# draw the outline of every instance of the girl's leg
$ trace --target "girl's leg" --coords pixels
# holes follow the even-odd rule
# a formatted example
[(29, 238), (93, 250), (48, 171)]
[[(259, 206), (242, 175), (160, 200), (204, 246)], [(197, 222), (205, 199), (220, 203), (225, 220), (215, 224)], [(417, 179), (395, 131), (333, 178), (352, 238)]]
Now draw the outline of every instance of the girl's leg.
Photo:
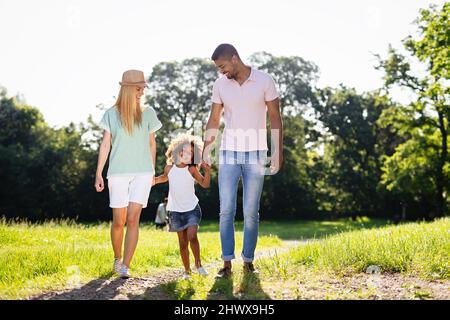
[(131, 260), (135, 251), (137, 245), (139, 233), (139, 222), (140, 216), (142, 209), (142, 204), (130, 202), (128, 207), (126, 220), (127, 228), (125, 239), (123, 264), (129, 268)]
[(197, 232), (198, 226), (189, 226), (187, 229), (187, 236), (195, 261), (195, 265), (197, 268), (201, 267), (200, 249), (199, 240), (198, 242)]
[(190, 273), (191, 272), (190, 267), (189, 257), (188, 242), (187, 229), (177, 232), (179, 241), (179, 245), (181, 258), (186, 272)]
[(113, 208), (113, 221), (111, 227), (111, 240), (115, 258), (120, 260), (122, 256), (122, 247), (123, 239), (124, 227), (126, 220), (126, 207), (124, 208)]

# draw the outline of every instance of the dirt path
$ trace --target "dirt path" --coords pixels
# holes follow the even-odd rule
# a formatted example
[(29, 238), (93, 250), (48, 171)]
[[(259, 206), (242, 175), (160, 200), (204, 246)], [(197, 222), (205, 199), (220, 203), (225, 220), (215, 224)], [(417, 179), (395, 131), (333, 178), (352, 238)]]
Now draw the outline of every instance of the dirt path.
[[(116, 277), (108, 279), (97, 279), (85, 284), (78, 288), (60, 291), (50, 292), (36, 296), (31, 297), (32, 300), (38, 299), (43, 300), (108, 300), (149, 299), (168, 300), (173, 299), (167, 295), (161, 285), (167, 283), (177, 280), (182, 276), (183, 270), (179, 269), (169, 269), (165, 268), (163, 272), (145, 277), (135, 277), (124, 280)], [(307, 241), (284, 241), (284, 247), (278, 247), (262, 250), (257, 250), (255, 254), (255, 258), (267, 257), (284, 252), (302, 243), (306, 243)], [(222, 265), (221, 260), (205, 265), (206, 270), (212, 273), (216, 272)], [(235, 263), (242, 263), (242, 258), (238, 257)]]
[[(349, 277), (336, 277), (328, 275), (319, 276), (306, 269), (293, 279), (282, 282), (276, 277), (261, 280), (262, 288), (267, 297), (271, 299), (384, 299), (392, 300), (417, 299), (431, 299), (450, 300), (450, 281), (428, 281), (400, 274), (376, 274), (364, 273), (353, 275)], [(108, 279), (96, 279), (80, 287), (56, 292), (50, 292), (29, 298), (31, 299), (58, 300), (124, 300), (135, 299), (168, 300), (173, 299), (168, 295), (164, 285), (178, 279), (182, 276), (182, 269), (164, 269), (164, 272), (140, 278), (136, 277), (124, 280), (116, 277)], [(285, 246), (262, 250), (257, 250), (255, 258), (269, 257), (284, 252), (309, 241), (283, 241)], [(222, 266), (221, 260), (204, 266), (212, 275)], [(235, 262), (239, 265), (243, 261), (239, 257)]]

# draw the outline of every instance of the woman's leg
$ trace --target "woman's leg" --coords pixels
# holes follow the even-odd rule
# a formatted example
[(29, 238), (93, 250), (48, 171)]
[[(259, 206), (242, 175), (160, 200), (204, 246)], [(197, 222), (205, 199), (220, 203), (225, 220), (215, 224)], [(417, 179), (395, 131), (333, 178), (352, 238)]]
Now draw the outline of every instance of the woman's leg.
[(189, 226), (187, 229), (187, 236), (195, 261), (195, 265), (197, 268), (201, 267), (200, 249), (199, 240), (198, 242), (197, 232), (198, 226)]
[(122, 256), (122, 247), (123, 239), (124, 227), (126, 220), (126, 207), (124, 208), (113, 208), (113, 221), (111, 227), (111, 240), (113, 248), (115, 258), (120, 260)]
[(129, 268), (131, 260), (135, 251), (137, 245), (139, 233), (139, 222), (140, 216), (142, 209), (142, 204), (134, 203), (135, 202), (130, 202), (128, 207), (126, 220), (127, 228), (125, 239), (124, 250), (124, 255), (123, 264)]
[(188, 246), (188, 242), (187, 229), (180, 231), (177, 232), (179, 241), (179, 245), (181, 258), (186, 272), (190, 273), (191, 272), (190, 268), (189, 253)]

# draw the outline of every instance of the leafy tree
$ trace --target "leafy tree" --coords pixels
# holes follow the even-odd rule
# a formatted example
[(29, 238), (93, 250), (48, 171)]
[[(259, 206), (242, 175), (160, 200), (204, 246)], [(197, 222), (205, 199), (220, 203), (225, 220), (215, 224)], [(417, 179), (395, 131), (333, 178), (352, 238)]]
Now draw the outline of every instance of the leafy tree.
[[(429, 190), (433, 192), (435, 212), (430, 214), (441, 216), (446, 212), (446, 196), (449, 184), (447, 171), (448, 163), (448, 125), (450, 113), (449, 105), (450, 95), (449, 77), (450, 73), (450, 24), (449, 19), (450, 3), (445, 3), (441, 9), (434, 5), (426, 9), (422, 9), (416, 23), (418, 30), (417, 37), (409, 36), (403, 41), (404, 47), (409, 55), (409, 58), (390, 47), (387, 58), (383, 60), (380, 55), (378, 68), (385, 72), (385, 85), (389, 90), (394, 84), (411, 90), (416, 94), (416, 99), (401, 111), (405, 115), (410, 115), (398, 126), (400, 131), (407, 132), (409, 139), (397, 149), (395, 154), (385, 159), (384, 174), (384, 183), (392, 190), (407, 192), (413, 194), (428, 196)], [(410, 60), (415, 59), (424, 69), (423, 73), (412, 72)], [(389, 111), (384, 117), (383, 123), (394, 122), (393, 113)], [(420, 169), (414, 166), (421, 164)]]

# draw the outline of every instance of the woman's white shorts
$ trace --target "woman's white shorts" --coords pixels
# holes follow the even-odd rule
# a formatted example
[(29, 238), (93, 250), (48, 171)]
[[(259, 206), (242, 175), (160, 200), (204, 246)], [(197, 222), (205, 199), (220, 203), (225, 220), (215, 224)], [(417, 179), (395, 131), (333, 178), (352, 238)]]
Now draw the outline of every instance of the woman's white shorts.
[(124, 176), (112, 176), (108, 178), (108, 185), (110, 200), (110, 208), (121, 208), (128, 207), (129, 201), (143, 205), (143, 209), (147, 207), (148, 200), (152, 185), (154, 174), (144, 174), (146, 175)]

